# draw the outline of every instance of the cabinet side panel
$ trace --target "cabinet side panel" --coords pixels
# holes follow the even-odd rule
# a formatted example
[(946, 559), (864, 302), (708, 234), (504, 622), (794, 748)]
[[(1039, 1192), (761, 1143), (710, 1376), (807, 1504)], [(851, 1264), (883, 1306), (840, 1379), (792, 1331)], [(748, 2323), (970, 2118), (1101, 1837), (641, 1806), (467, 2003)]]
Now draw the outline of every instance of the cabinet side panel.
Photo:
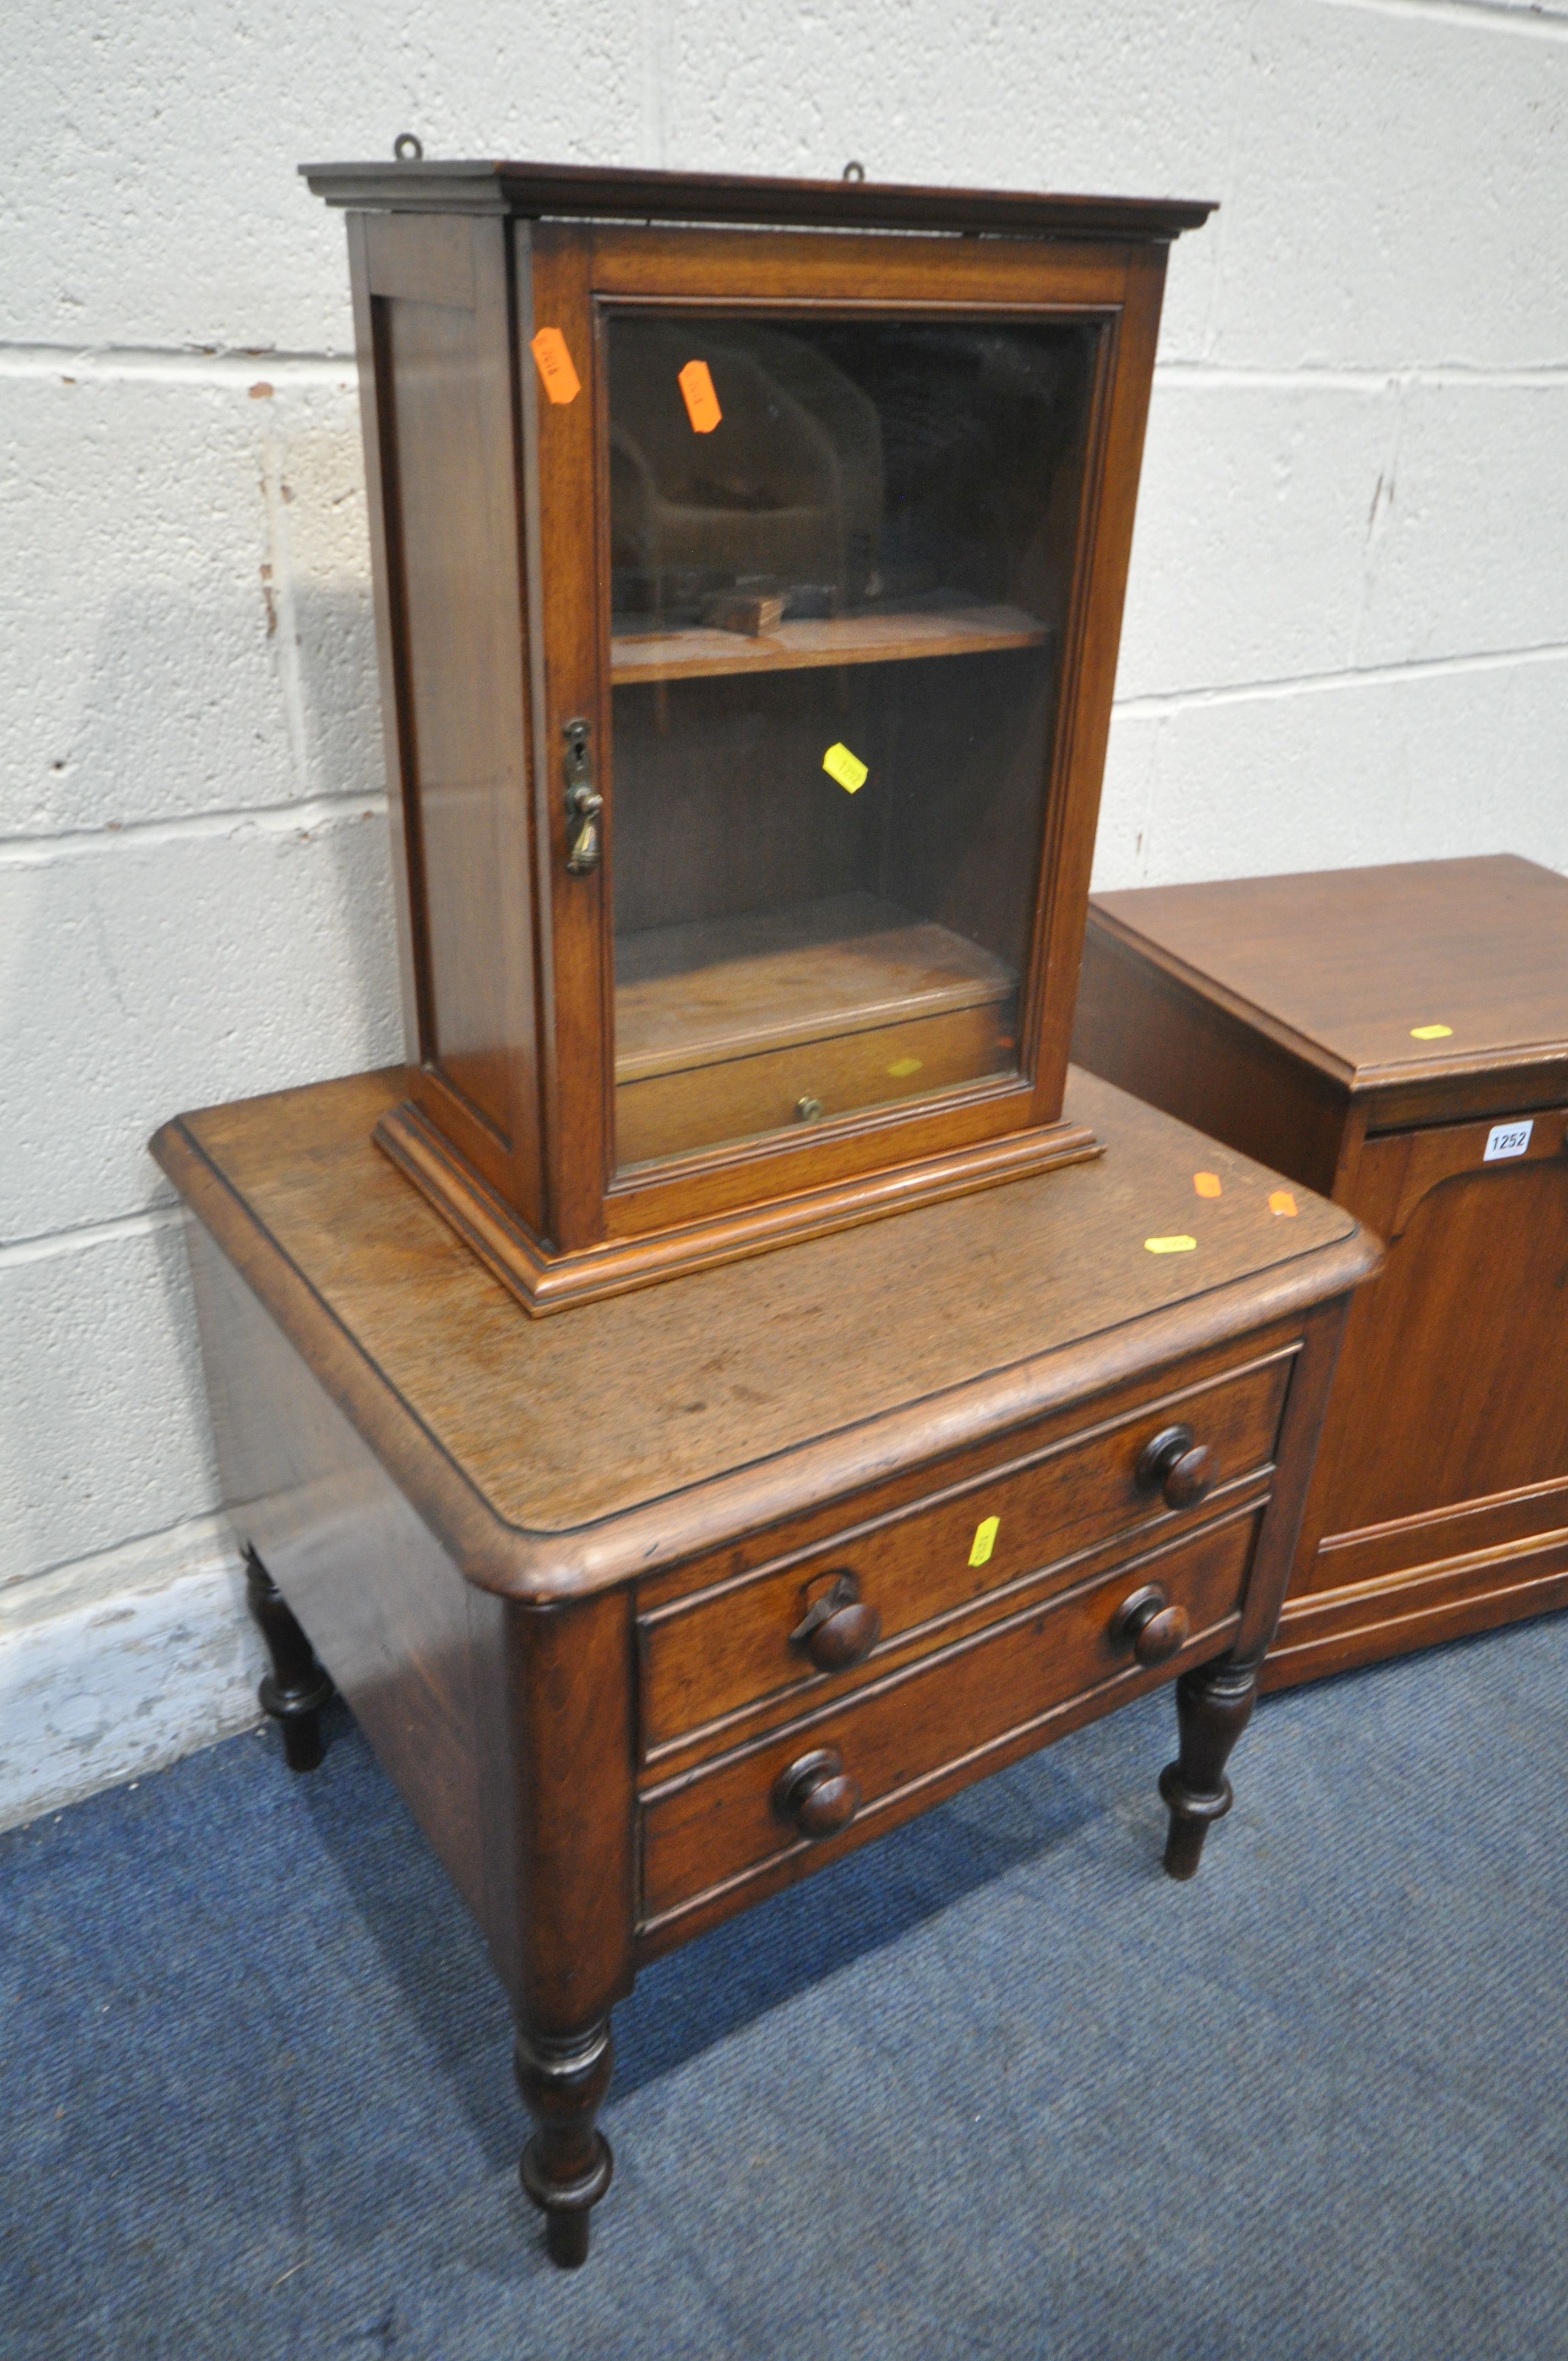
[[(530, 1220), (538, 1220), (532, 914), (530, 884), (525, 627), (504, 224), (432, 223), (388, 216), (367, 225), (369, 327), (378, 394), (380, 476), (404, 789), (417, 858), (424, 1062), (446, 1087), (427, 1096), (427, 1112)], [(463, 242), (446, 258), (425, 252), (435, 235)]]
[(1323, 1195), (1332, 1193), (1346, 1102), (1272, 1043), (1225, 1016), (1112, 939), (1090, 911), (1071, 1055), (1083, 1068)]
[(478, 1769), (476, 1758), (469, 1586), (201, 1225), (187, 1222), (204, 1365), (226, 1505), (238, 1536), (259, 1554), (460, 1892), (484, 1923)]
[(497, 806), (505, 754), (496, 725), (505, 658), (482, 589), (493, 564), (487, 491), (477, 473), (480, 425), (474, 314), (434, 303), (381, 301), (378, 326), (386, 358), (398, 462), (411, 727), (424, 851), (434, 1059), (444, 1077), (507, 1138), (504, 976), (495, 952), (506, 917)]

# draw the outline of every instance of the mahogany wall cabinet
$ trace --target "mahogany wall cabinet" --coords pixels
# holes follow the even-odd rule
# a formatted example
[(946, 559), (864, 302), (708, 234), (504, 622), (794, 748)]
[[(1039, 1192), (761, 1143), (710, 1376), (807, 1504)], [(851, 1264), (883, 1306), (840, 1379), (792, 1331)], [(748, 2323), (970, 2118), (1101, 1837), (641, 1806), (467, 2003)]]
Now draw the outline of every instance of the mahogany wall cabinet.
[(1159, 1682), (1176, 1681), (1180, 1749), (1160, 1784), (1171, 1817), (1167, 1867), (1186, 1877), (1231, 1794), (1225, 1773), (1278, 1611), (1348, 1297), (1376, 1255), (1348, 1213), (1301, 1192), (1289, 1220), (1270, 1207), (1277, 1178), (1086, 1076), (1073, 1077), (1069, 1116), (1104, 1142), (1104, 1157), (534, 1322), (370, 1141), (406, 1088), (400, 1070), (188, 1116), (159, 1135), (158, 1154), (187, 1200), (203, 1341), (224, 1482), (276, 1669), (262, 1691), (299, 1768), (311, 1766), (331, 1675), (482, 1926), (518, 2018), (518, 2081), (539, 2122), (521, 2167), (558, 2262), (580, 2263), (611, 2160), (595, 2116), (610, 2079), (610, 2012), (642, 1963)]
[(1094, 1153), (1092, 1136), (1062, 1115), (1062, 1092), (1167, 247), (1210, 206), (484, 163), (306, 166), (311, 188), (348, 213), (400, 917), (411, 1085), (378, 1137), (528, 1306), (538, 1312)]
[(1091, 903), (1075, 1052), (1091, 1069), (1339, 1202), (1388, 1242), (1386, 1269), (1354, 1304), (1267, 1686), (1279, 1686), (1568, 1603), (1568, 879), (1510, 855), (1110, 894)]

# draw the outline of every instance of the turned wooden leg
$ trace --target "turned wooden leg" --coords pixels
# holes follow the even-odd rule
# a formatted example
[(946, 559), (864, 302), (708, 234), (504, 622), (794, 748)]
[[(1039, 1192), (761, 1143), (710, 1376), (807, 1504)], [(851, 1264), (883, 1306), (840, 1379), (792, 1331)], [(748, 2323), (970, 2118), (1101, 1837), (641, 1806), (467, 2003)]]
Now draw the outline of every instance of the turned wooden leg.
[(288, 1766), (300, 1773), (319, 1766), (323, 1751), (318, 1715), (334, 1695), (331, 1680), (316, 1658), (311, 1643), (255, 1552), (246, 1549), (247, 1602), (251, 1614), (266, 1642), (274, 1670), (259, 1683), (258, 1698), (264, 1711), (280, 1724)]
[(562, 2038), (519, 2032), (514, 2066), (521, 2095), (539, 2125), (523, 2150), (519, 2171), (524, 2191), (545, 2214), (546, 2247), (552, 2260), (564, 2268), (579, 2268), (588, 2257), (590, 2212), (609, 2189), (614, 2164), (609, 2144), (594, 2122), (610, 2081), (614, 2052), (609, 2018), (579, 2034)]
[(1174, 1879), (1187, 1880), (1197, 1872), (1208, 1828), (1232, 1808), (1233, 1790), (1223, 1766), (1251, 1717), (1255, 1699), (1258, 1666), (1222, 1659), (1184, 1673), (1176, 1684), (1179, 1743), (1179, 1759), (1162, 1773), (1158, 1789), (1171, 1814), (1164, 1867)]

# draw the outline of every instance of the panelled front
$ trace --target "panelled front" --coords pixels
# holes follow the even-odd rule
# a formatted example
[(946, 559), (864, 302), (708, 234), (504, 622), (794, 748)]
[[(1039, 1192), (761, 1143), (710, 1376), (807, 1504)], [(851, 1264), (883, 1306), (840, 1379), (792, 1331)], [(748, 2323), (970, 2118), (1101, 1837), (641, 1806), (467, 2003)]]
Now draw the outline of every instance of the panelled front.
[[(849, 1843), (936, 1799), (929, 1789), (988, 1773), (1012, 1752), (1023, 1752), (1181, 1667), (1222, 1653), (1236, 1625), (1264, 1502), (1236, 1508), (1192, 1534), (1044, 1601), (1037, 1598), (979, 1633), (957, 1642), (786, 1729), (647, 1790), (642, 1796), (642, 1928), (652, 1939), (704, 1906), (740, 1906), (752, 1882), (803, 1855), (831, 1860)], [(790, 1775), (829, 1748), (853, 1798), (850, 1817), (824, 1841), (804, 1835), (789, 1817)], [(1185, 1619), (1186, 1644), (1157, 1668), (1139, 1665), (1120, 1616), (1141, 1592), (1155, 1585)]]
[[(1049, 1422), (949, 1472), (949, 1480), (881, 1513), (847, 1517), (839, 1530), (803, 1547), (783, 1543), (761, 1566), (669, 1596), (669, 1578), (645, 1587), (641, 1622), (642, 1741), (645, 1759), (656, 1765), (689, 1749), (710, 1752), (743, 1735), (758, 1717), (800, 1714), (827, 1696), (877, 1678), (896, 1661), (942, 1644), (956, 1627), (1004, 1615), (1022, 1587), (1058, 1589), (1079, 1578), (1096, 1550), (1155, 1545), (1173, 1528), (1208, 1515), (1269, 1475), (1295, 1349), (1288, 1345), (1201, 1384), (1163, 1393), (1064, 1434)], [(880, 1622), (880, 1639), (863, 1663), (828, 1675), (817, 1668), (798, 1636), (804, 1621), (845, 1584)], [(1196, 1448), (1209, 1452), (1202, 1504), (1173, 1511), (1139, 1466), (1156, 1437), (1185, 1425)]]
[[(1308, 1531), (1320, 1536), (1317, 1554), (1299, 1587), (1316, 1590), (1344, 1586), (1568, 1529), (1568, 1111), (1559, 1108), (1489, 1122), (1454, 1124), (1369, 1139), (1361, 1150), (1351, 1194), (1354, 1211), (1390, 1240), (1386, 1268), (1354, 1305), (1316, 1476)], [(1377, 1453), (1367, 1453), (1361, 1439), (1390, 1400), (1400, 1405)]]

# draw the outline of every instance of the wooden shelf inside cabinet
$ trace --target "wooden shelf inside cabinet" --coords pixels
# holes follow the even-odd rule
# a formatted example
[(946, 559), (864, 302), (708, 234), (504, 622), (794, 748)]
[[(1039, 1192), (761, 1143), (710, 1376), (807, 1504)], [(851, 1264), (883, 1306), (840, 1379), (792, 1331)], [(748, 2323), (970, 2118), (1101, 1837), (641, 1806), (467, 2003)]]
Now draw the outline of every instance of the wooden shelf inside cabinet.
[(852, 894), (812, 902), (793, 910), (649, 929), (620, 939), (616, 949), (616, 1107), (619, 1156), (623, 1164), (679, 1153), (714, 1137), (716, 1124), (732, 1137), (774, 1129), (927, 1093), (959, 1078), (1015, 1068), (1015, 977), (984, 948), (871, 895)]
[(981, 604), (910, 611), (786, 621), (755, 636), (709, 626), (641, 632), (621, 618), (611, 625), (611, 680), (617, 686), (710, 676), (911, 661), (1044, 645), (1050, 633), (1047, 626), (1022, 609), (1006, 605)]

